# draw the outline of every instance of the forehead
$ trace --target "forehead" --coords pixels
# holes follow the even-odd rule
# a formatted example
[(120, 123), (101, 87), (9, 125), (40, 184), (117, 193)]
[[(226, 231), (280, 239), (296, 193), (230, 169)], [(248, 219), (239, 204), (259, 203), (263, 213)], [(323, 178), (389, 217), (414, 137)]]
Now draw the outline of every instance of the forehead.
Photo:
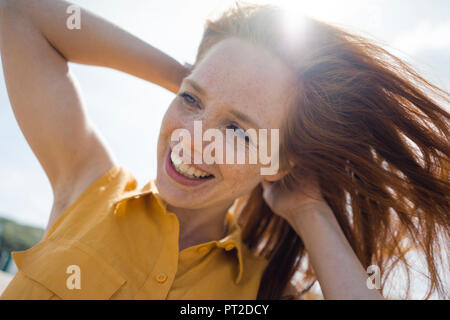
[(206, 91), (208, 103), (235, 108), (242, 112), (249, 113), (261, 124), (273, 125), (273, 121), (268, 123), (267, 118), (279, 120), (286, 111), (295, 81), (293, 74), (286, 64), (270, 54), (267, 50), (243, 40), (232, 38), (220, 42), (211, 48), (206, 54), (189, 77), (200, 85)]

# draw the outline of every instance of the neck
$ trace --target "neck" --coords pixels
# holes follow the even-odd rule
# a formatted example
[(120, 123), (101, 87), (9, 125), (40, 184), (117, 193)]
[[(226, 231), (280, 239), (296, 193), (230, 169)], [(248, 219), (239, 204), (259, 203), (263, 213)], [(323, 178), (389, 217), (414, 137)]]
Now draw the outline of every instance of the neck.
[(226, 214), (233, 203), (232, 202), (227, 204), (212, 207), (197, 209), (190, 209), (175, 207), (167, 204), (167, 210), (175, 214), (179, 221), (179, 251), (191, 246), (215, 240), (219, 240), (225, 237), (227, 231), (226, 229), (225, 218)]

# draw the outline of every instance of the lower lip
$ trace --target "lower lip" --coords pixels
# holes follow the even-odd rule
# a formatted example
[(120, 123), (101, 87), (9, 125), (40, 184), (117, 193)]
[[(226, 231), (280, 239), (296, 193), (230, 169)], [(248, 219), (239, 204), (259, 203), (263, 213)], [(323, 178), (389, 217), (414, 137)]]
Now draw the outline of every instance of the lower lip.
[(165, 166), (167, 174), (174, 180), (178, 183), (189, 186), (197, 186), (213, 179), (215, 177), (214, 176), (209, 178), (199, 179), (191, 179), (182, 175), (176, 171), (170, 159), (170, 155), (172, 151), (170, 148), (169, 152), (166, 157)]

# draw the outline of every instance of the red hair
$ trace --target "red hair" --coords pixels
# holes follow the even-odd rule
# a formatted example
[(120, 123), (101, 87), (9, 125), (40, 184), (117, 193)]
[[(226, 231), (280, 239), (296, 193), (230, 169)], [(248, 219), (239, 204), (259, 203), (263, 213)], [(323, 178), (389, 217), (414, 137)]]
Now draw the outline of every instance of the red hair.
[[(427, 298), (435, 291), (447, 297), (438, 269), (442, 262), (439, 236), (443, 237), (444, 243), (449, 243), (449, 163), (450, 147), (448, 138), (450, 114), (438, 104), (450, 105), (450, 95), (424, 79), (407, 64), (371, 40), (327, 23), (305, 17), (302, 32), (290, 47), (286, 46), (282, 11), (271, 5), (240, 5), (229, 10), (216, 20), (207, 22), (194, 67), (212, 46), (229, 37), (238, 37), (260, 46), (286, 62), (297, 75), (298, 86), (282, 132), (281, 157), (282, 165), (290, 161), (296, 165), (282, 181), (289, 188), (302, 178), (304, 172), (314, 172), (318, 177), (322, 194), (335, 215), (345, 235), (364, 267), (375, 264), (382, 270), (382, 289), (395, 265), (403, 265), (409, 273), (406, 253), (412, 249), (425, 256), (430, 283)], [(280, 299), (286, 285), (305, 262), (307, 267), (301, 270), (309, 283), (300, 288), (304, 294), (315, 280), (303, 242), (287, 222), (272, 212), (262, 198), (262, 189), (259, 185), (252, 193), (238, 221), (243, 227), (243, 239), (247, 246), (257, 254), (265, 255), (270, 261), (261, 281), (258, 299)]]

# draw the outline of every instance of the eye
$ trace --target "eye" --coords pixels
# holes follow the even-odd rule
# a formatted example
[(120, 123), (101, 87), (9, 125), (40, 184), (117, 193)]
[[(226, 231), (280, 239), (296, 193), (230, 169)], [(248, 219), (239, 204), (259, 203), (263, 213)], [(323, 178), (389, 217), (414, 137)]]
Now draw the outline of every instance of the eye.
[(189, 105), (194, 106), (198, 104), (197, 100), (191, 95), (185, 92), (184, 92), (179, 95), (181, 97), (182, 97), (185, 102)]
[(231, 124), (227, 126), (227, 129), (231, 129), (240, 137), (246, 141), (246, 143), (250, 142), (250, 137), (246, 134), (245, 130), (244, 130), (238, 126), (234, 124)]

